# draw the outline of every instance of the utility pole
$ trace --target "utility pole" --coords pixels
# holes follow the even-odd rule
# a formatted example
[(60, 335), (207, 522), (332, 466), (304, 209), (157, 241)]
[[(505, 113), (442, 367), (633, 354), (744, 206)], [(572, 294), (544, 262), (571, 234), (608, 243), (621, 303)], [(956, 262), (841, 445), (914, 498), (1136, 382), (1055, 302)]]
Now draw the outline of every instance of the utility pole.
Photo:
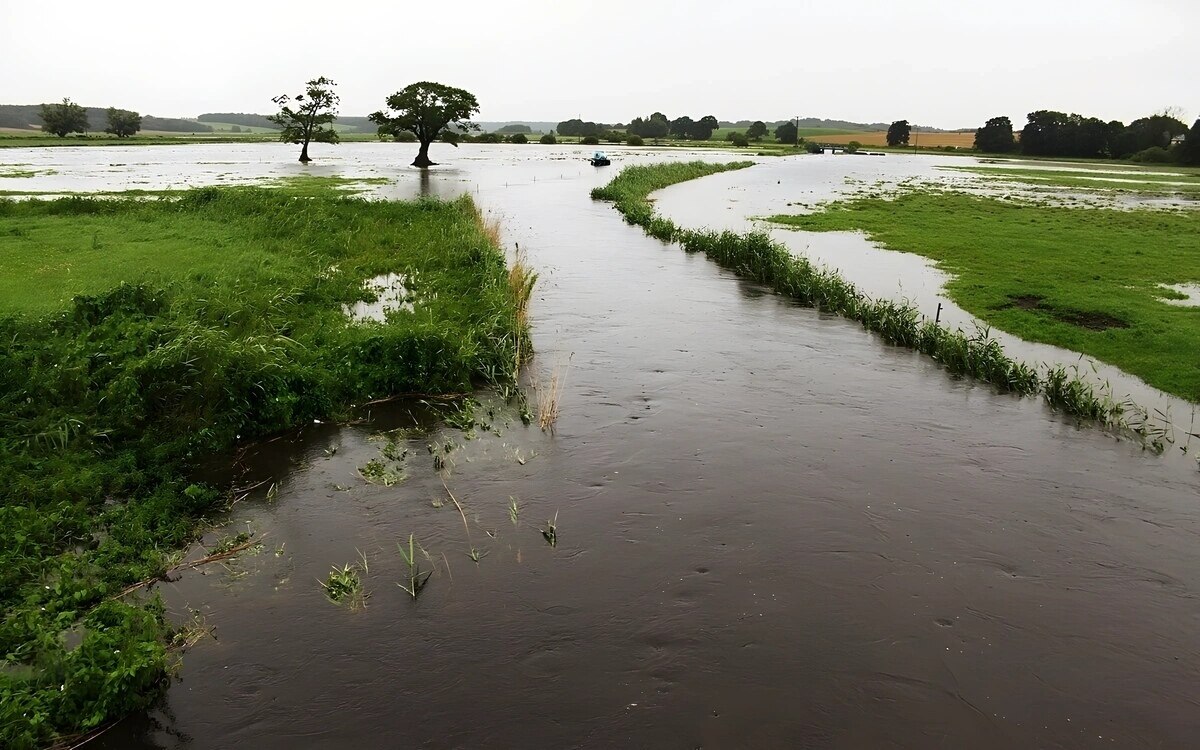
[(799, 116), (797, 115), (794, 120), (794, 123), (796, 127), (794, 142), (794, 146), (798, 149), (799, 135), (798, 130)]

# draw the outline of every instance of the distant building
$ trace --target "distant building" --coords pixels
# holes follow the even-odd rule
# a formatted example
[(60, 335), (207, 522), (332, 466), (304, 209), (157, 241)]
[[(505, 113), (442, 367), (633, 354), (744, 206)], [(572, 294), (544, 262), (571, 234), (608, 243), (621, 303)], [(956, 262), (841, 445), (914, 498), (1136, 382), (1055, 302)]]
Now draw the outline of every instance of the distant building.
[(1181, 144), (1186, 140), (1186, 134), (1181, 134), (1172, 138), (1171, 143), (1172, 145)]

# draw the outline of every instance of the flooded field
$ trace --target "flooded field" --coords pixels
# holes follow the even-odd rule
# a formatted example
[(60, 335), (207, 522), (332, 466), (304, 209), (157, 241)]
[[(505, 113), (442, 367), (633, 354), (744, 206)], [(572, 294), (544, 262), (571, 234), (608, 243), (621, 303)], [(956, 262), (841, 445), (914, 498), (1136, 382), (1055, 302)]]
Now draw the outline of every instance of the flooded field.
[[(244, 450), (237, 484), (260, 485), (235, 507), (226, 534), (251, 529), (263, 544), (232, 562), (198, 569), (158, 588), (177, 619), (197, 618), (214, 633), (191, 649), (160, 709), (120, 723), (91, 746), (110, 748), (484, 747), (1187, 748), (1200, 736), (1200, 477), (1191, 458), (1153, 455), (1095, 429), (1079, 429), (1040, 405), (949, 378), (926, 358), (882, 344), (856, 324), (795, 306), (623, 223), (614, 209), (587, 196), (623, 164), (697, 155), (618, 150), (614, 170), (594, 169), (571, 148), (465, 146), (436, 155), (449, 164), (424, 176), (405, 167), (412, 150), (398, 144), (348, 144), (320, 151), (306, 173), (288, 145), (48, 149), (2, 155), (56, 173), (0, 183), (0, 190), (151, 190), (317, 174), (391, 180), (364, 187), (386, 197), (472, 193), (541, 274), (532, 309), (536, 358), (526, 375), (532, 384), (561, 376), (561, 415), (553, 432), (542, 432), (492, 394), (479, 394), (471, 430), (431, 424), (428, 405), (406, 402), (373, 405), (354, 426), (320, 425)], [(791, 202), (825, 199), (862, 181), (965, 178), (936, 170), (963, 160), (933, 157), (829, 158), (776, 160), (663, 191), (658, 208), (684, 226), (738, 227)], [(804, 236), (776, 229), (778, 239), (837, 265), (872, 295), (900, 289), (926, 311), (936, 307), (938, 281), (917, 257), (872, 250), (855, 235)], [(366, 606), (356, 612), (329, 603), (318, 581), (365, 556)], [(409, 572), (396, 545), (412, 534), (428, 555), (420, 563), (434, 575), (416, 600), (400, 587)], [(366, 481), (372, 460), (390, 466), (392, 482)]]

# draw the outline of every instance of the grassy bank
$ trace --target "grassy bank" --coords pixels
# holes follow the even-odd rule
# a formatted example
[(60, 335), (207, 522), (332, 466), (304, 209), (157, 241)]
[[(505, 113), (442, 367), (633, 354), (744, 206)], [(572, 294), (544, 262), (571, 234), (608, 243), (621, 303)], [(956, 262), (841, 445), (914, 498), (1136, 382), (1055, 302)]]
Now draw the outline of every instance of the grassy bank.
[(658, 239), (677, 242), (688, 252), (702, 252), (717, 263), (797, 301), (856, 320), (888, 342), (920, 351), (938, 361), (948, 372), (988, 382), (1000, 390), (1025, 395), (1039, 394), (1053, 407), (1080, 418), (1137, 434), (1153, 449), (1164, 449), (1164, 436), (1147, 427), (1140, 419), (1126, 420), (1127, 405), (1115, 403), (1060, 366), (1040, 374), (1036, 368), (1008, 357), (1000, 345), (983, 331), (974, 334), (950, 330), (922, 317), (914, 307), (888, 300), (872, 300), (836, 273), (816, 266), (760, 232), (745, 233), (686, 230), (655, 214), (648, 200), (649, 193), (673, 183), (743, 165), (710, 165), (696, 163), (628, 167), (607, 185), (592, 192), (593, 198), (613, 201), (629, 223), (636, 224)]
[[(195, 539), (201, 521), (223, 511), (225, 497), (190, 478), (198, 460), (246, 441), (316, 419), (336, 418), (357, 402), (403, 392), (462, 392), (478, 382), (511, 380), (526, 334), (521, 312), (529, 290), (515, 291), (495, 236), (467, 198), (452, 202), (369, 202), (330, 193), (305, 198), (264, 189), (204, 188), (163, 200), (64, 199), (0, 204), (0, 448), (0, 747), (38, 747), (146, 705), (165, 682), (171, 627), (152, 598), (119, 595), (129, 584), (164, 574), (176, 553)], [(385, 323), (350, 323), (342, 306), (371, 298), (362, 282), (385, 273), (401, 273), (415, 312), (392, 312)]]
[(1125, 211), (1032, 205), (949, 192), (910, 192), (893, 199), (865, 198), (829, 205), (824, 211), (804, 216), (775, 217), (775, 221), (810, 231), (864, 231), (875, 241), (891, 249), (917, 253), (934, 260), (953, 277), (946, 289), (952, 299), (976, 317), (1022, 338), (1060, 346), (1111, 363), (1161, 389), (1191, 401), (1200, 401), (1200, 308), (1168, 304), (1166, 299), (1179, 296), (1163, 286), (1200, 282), (1200, 212)]

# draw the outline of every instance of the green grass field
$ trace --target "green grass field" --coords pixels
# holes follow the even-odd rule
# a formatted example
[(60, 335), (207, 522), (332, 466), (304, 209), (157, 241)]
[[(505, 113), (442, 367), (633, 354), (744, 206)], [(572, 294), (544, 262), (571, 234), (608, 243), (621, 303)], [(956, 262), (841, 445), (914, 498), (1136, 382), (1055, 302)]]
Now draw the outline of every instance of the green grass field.
[(1058, 169), (1050, 170), (1046, 169), (992, 166), (966, 166), (944, 167), (944, 169), (974, 174), (986, 177), (1020, 182), (1033, 185), (1107, 191), (1125, 191), (1170, 194), (1200, 194), (1200, 171), (1193, 168), (1179, 167), (1170, 171), (1162, 170), (1146, 171), (1129, 168), (1114, 170), (1104, 170), (1104, 165), (1097, 164), (1094, 168)]
[(824, 211), (810, 215), (773, 217), (773, 221), (807, 231), (860, 231), (889, 249), (916, 253), (934, 260), (954, 277), (946, 292), (966, 310), (990, 324), (1025, 339), (1066, 347), (1117, 366), (1163, 390), (1192, 401), (1200, 401), (1200, 308), (1166, 304), (1171, 295), (1159, 285), (1200, 283), (1200, 212), (1135, 211), (1057, 207), (982, 198), (951, 192), (912, 192), (892, 199), (869, 197), (831, 204)]
[[(158, 199), (69, 198), (0, 202), (0, 415), (0, 748), (41, 748), (148, 705), (165, 684), (171, 627), (153, 598), (117, 596), (129, 584), (165, 574), (173, 554), (196, 539), (202, 519), (219, 515), (228, 501), (218, 490), (190, 479), (204, 456), (224, 453), (237, 443), (303, 424), (345, 416), (349, 405), (402, 392), (459, 393), (483, 382), (510, 383), (528, 346), (523, 308), (530, 289), (510, 276), (494, 230), (486, 226), (470, 200), (395, 202), (357, 200), (311, 182), (274, 188), (203, 188)], [(415, 312), (394, 312), (383, 322), (355, 323), (346, 318), (342, 306), (373, 298), (362, 283), (384, 273), (403, 273)]]

